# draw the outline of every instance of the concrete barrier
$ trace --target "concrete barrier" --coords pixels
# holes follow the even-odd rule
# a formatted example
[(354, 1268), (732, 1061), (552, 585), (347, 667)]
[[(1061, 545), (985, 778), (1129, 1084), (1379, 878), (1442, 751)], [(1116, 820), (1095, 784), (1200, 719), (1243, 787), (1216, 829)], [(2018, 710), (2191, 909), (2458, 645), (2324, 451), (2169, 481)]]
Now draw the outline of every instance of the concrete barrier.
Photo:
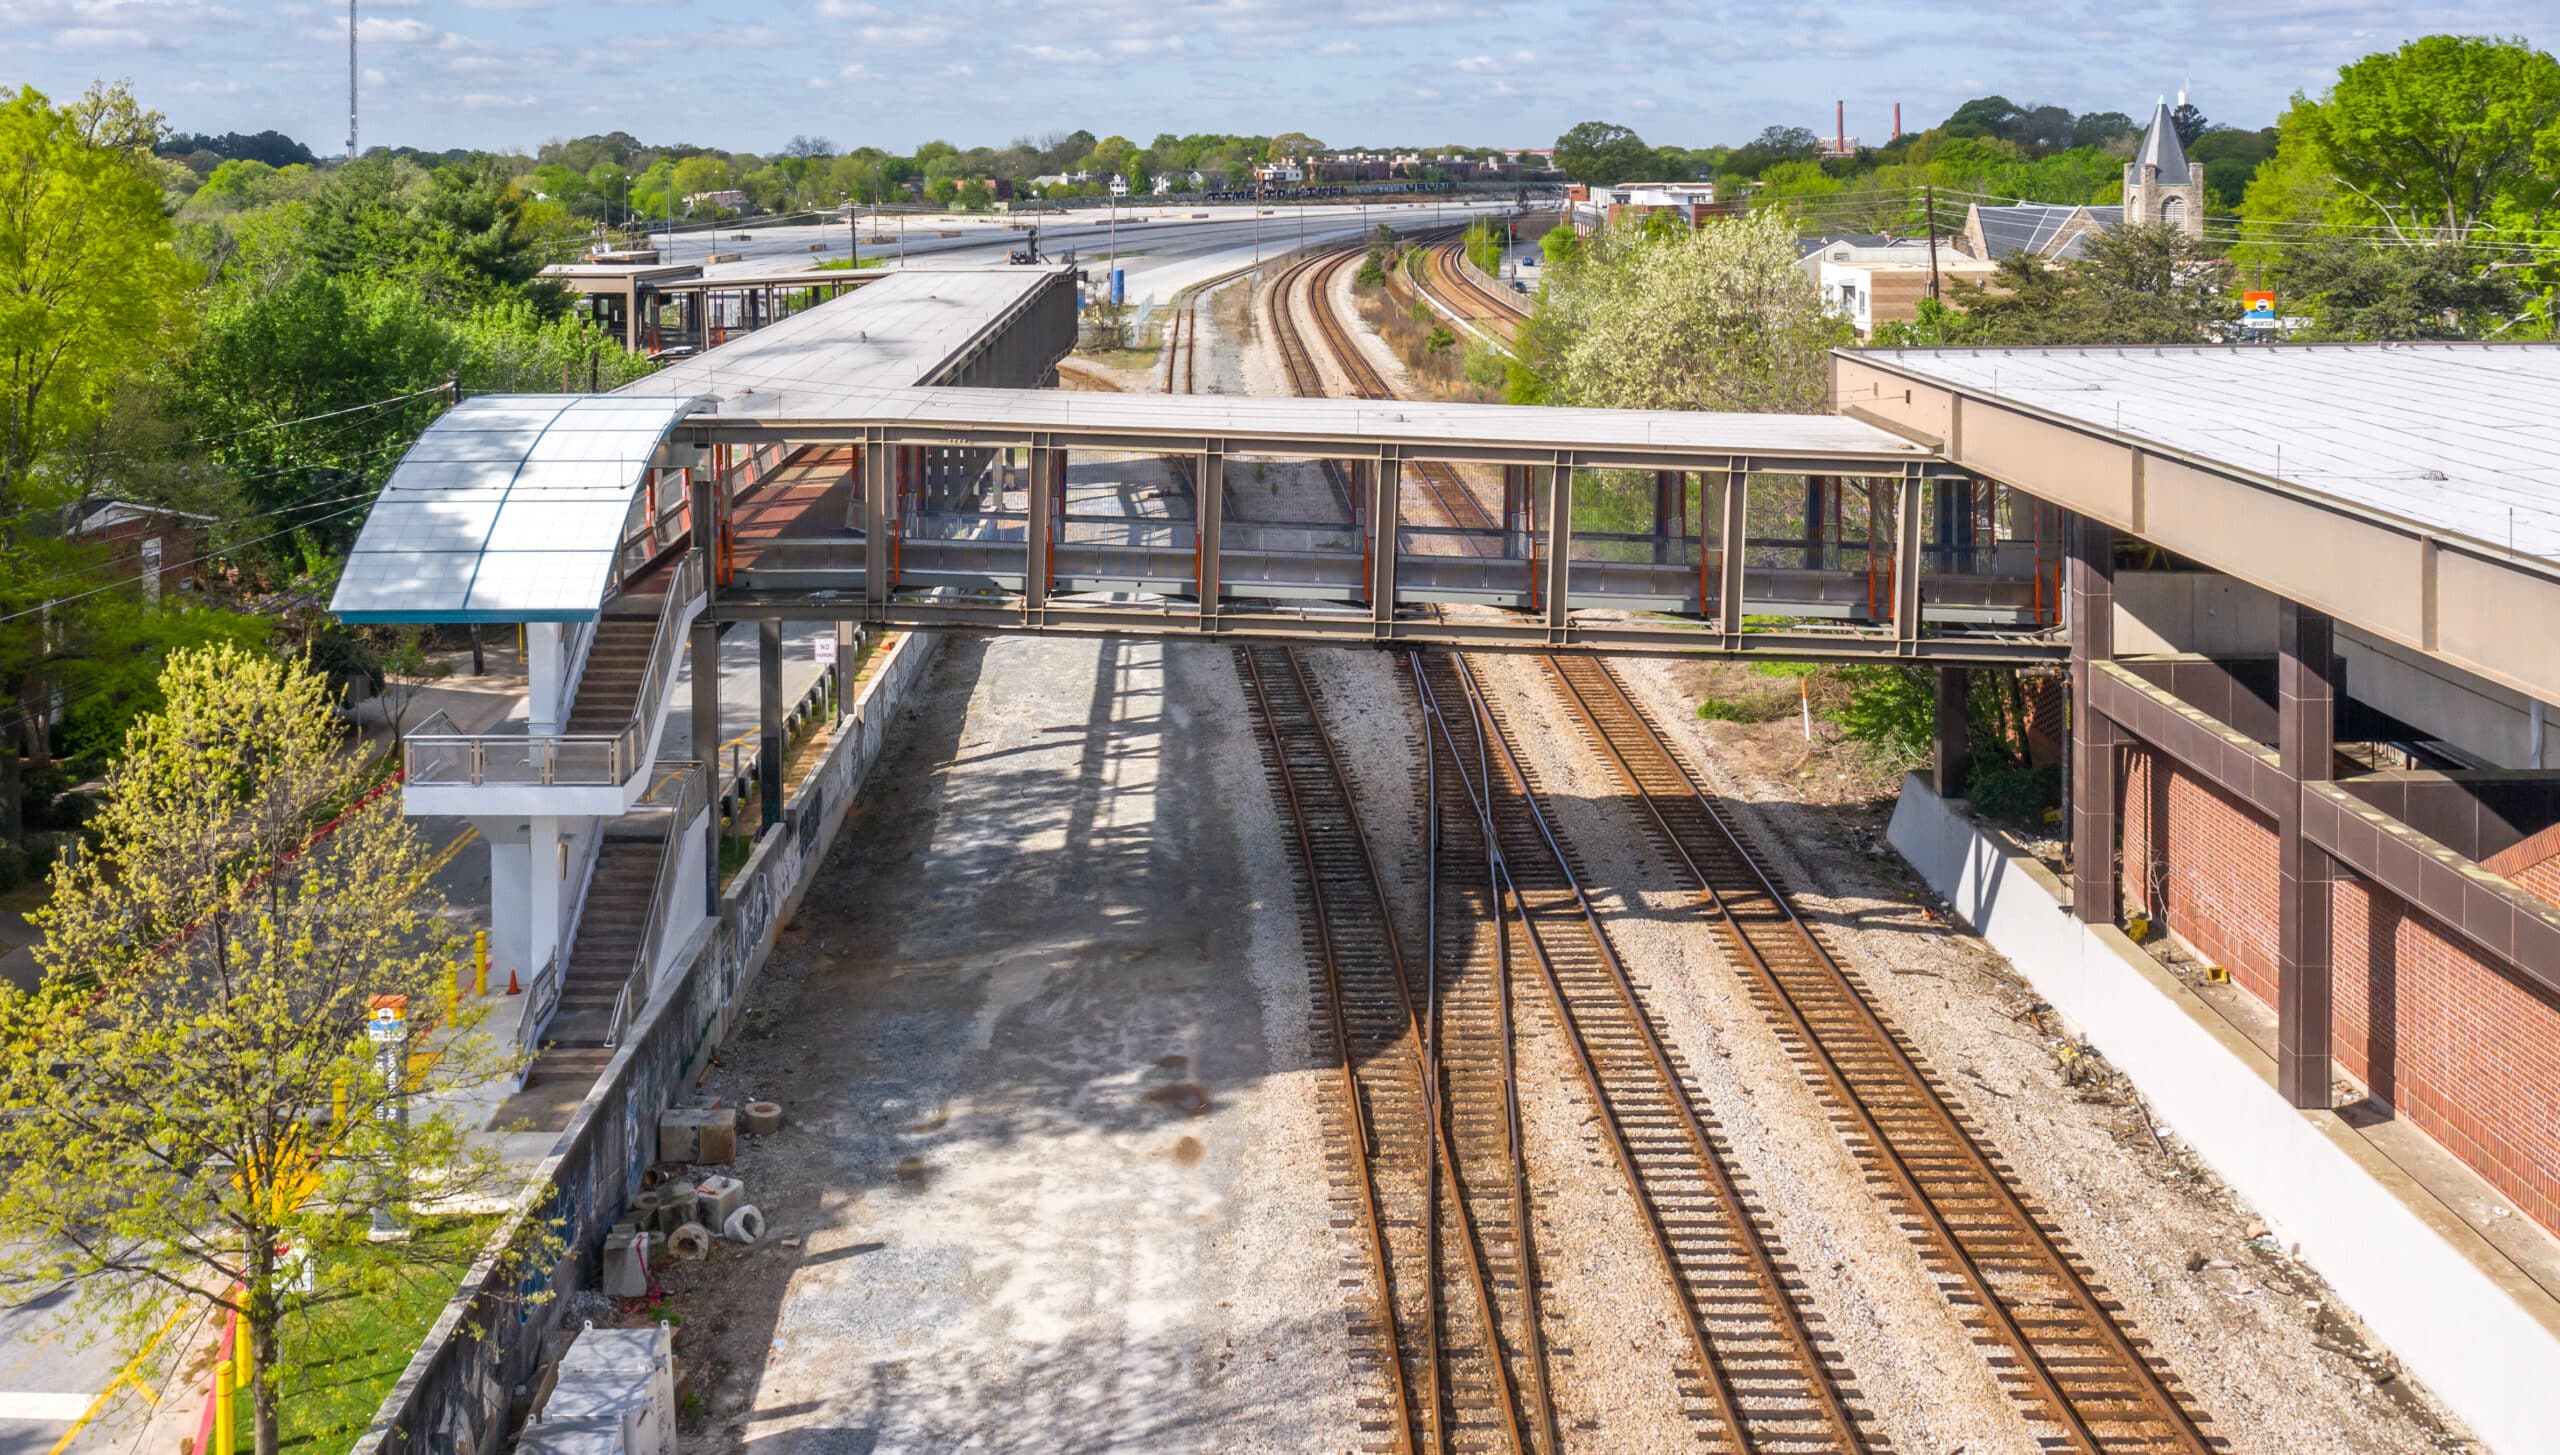
[[(655, 1156), (659, 1114), (702, 1073), (783, 927), (795, 912), (911, 690), (938, 653), (938, 637), (905, 633), (883, 647), (839, 731), (723, 894), (720, 916), (705, 922), (681, 952), (682, 972), (668, 975), (636, 1017), (623, 1045), (528, 1182), (524, 1203), (495, 1233), (350, 1454), (358, 1455), (482, 1455), (501, 1446), (519, 1388), (532, 1384), (544, 1339), (559, 1320), (559, 1301), (544, 1295), (590, 1284), (605, 1234), (638, 1192), (642, 1175)], [(561, 1255), (532, 1267), (520, 1251), (542, 1247), (554, 1236)]]
[(2549, 1391), (2560, 1387), (2560, 1305), (2453, 1212), (2333, 1113), (2297, 1111), (2276, 1092), (2273, 1061), (2116, 928), (2084, 926), (2065, 909), (2059, 880), (2003, 835), (1967, 820), (1916, 774), (1905, 781), (1888, 840), (1968, 925), (2005, 956), (2061, 1016), (2135, 1083), (2159, 1116), (2330, 1283), (2381, 1340), (2491, 1447), (2501, 1452), (2560, 1451), (2560, 1433), (2549, 1414)]

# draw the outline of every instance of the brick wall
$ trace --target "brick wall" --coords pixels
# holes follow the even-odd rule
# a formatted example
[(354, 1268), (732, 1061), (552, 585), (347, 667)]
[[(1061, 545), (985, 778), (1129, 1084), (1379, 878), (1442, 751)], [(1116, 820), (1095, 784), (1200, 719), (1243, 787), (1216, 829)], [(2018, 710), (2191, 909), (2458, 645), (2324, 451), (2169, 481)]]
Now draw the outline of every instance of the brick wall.
[[(2560, 1232), (2560, 1009), (2473, 954), (2461, 940), (2406, 903), (2349, 873), (2334, 896), (2335, 1050), (2339, 1067), (2470, 1166), (2544, 1227)], [(2144, 747), (2127, 751), (2123, 824), (2126, 904), (2155, 914), (2262, 1003), (2274, 1002), (2277, 949), (2277, 849), (2273, 823)], [(2540, 893), (2560, 892), (2560, 867), (2537, 866), (2519, 878)], [(2166, 819), (2165, 851), (2154, 859), (2154, 817)]]

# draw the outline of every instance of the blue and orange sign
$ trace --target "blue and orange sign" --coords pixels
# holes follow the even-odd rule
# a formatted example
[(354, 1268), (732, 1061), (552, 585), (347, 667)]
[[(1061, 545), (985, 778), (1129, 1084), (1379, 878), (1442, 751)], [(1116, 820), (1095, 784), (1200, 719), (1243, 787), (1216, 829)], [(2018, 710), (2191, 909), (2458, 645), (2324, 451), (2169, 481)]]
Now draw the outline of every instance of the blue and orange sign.
[(2275, 294), (2271, 291), (2253, 291), (2244, 292), (2245, 320), (2251, 323), (2273, 324), (2276, 320), (2275, 307)]

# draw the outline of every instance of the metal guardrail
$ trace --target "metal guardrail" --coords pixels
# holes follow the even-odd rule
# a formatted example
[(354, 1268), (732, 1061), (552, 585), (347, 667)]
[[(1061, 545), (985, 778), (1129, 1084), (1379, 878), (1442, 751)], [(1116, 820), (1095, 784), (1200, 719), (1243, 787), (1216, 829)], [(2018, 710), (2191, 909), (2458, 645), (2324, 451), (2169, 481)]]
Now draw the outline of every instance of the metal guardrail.
[(538, 1051), (540, 1034), (547, 1028), (562, 998), (563, 976), (560, 957), (556, 954), (532, 976), (532, 982), (526, 989), (526, 1005), (515, 1034), (515, 1052), (522, 1062), (516, 1082), (520, 1090), (533, 1055)]
[(490, 783), (550, 786), (620, 786), (645, 767), (650, 725), (684, 642), (675, 625), (688, 605), (703, 592), (700, 557), (688, 553), (675, 563), (659, 613), (643, 680), (629, 720), (614, 734), (533, 734), (516, 724), (513, 731), (479, 734), (456, 733), (449, 713), (438, 712), (403, 740), (405, 780), (413, 786), (479, 786)]
[(649, 899), (648, 922), (618, 997), (603, 1042), (607, 1048), (617, 1048), (631, 1017), (647, 999), (652, 970), (660, 952), (676, 889), (675, 882), (687, 837), (686, 829), (707, 805), (708, 764), (696, 761), (660, 765), (663, 770), (646, 797), (627, 814), (665, 818), (658, 870)]

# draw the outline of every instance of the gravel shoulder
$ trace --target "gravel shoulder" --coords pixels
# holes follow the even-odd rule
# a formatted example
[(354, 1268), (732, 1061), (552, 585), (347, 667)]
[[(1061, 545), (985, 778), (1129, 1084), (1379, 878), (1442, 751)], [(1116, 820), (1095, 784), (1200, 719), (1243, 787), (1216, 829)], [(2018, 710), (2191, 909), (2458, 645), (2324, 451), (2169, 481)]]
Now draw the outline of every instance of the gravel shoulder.
[(734, 1170), (773, 1222), (766, 1243), (675, 1268), (668, 1280), (695, 1409), (686, 1449), (783, 1455), (845, 1450), (1318, 1450), (1355, 1444), (1357, 1408), (1340, 1315), (1315, 1072), (1307, 1064), (1306, 979), (1289, 875), (1227, 653), (1175, 645), (1001, 639), (951, 642), (775, 958), (710, 1087), (725, 1098), (781, 1101), (786, 1129), (750, 1144)]

